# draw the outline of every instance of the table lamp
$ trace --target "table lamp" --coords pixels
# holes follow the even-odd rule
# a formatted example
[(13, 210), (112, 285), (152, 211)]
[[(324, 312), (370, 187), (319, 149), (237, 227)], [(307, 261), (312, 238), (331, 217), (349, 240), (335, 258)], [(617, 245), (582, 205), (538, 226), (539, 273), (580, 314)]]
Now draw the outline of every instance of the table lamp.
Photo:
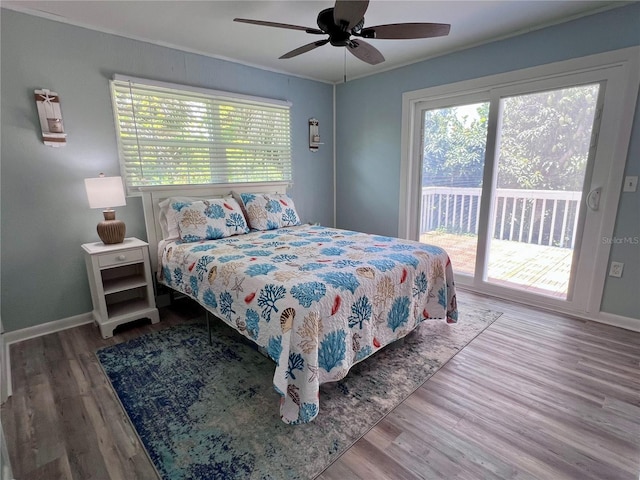
[(113, 177), (106, 177), (101, 172), (98, 178), (89, 178), (85, 179), (85, 186), (90, 208), (103, 208), (104, 221), (97, 224), (97, 233), (104, 244), (113, 244), (122, 243), (125, 237), (126, 227), (123, 221), (115, 219), (115, 213), (113, 207), (126, 205), (123, 185), (121, 176)]

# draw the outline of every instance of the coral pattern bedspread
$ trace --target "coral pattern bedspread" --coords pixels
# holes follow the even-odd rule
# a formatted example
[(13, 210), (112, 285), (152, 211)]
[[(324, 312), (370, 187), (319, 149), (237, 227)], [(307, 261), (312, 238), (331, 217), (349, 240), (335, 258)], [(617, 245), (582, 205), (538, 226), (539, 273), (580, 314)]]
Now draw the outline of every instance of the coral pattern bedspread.
[(352, 366), (393, 341), (403, 337), (427, 319), (445, 319), (451, 323), (458, 320), (452, 269), (447, 253), (441, 248), (400, 239), (310, 225), (303, 225), (196, 243), (170, 242), (164, 245), (159, 276), (162, 283), (191, 297), (260, 346), (277, 364), (273, 380), (274, 385), (281, 397), (280, 414), (284, 422), (293, 424), (310, 422), (319, 413), (319, 384), (342, 379)]

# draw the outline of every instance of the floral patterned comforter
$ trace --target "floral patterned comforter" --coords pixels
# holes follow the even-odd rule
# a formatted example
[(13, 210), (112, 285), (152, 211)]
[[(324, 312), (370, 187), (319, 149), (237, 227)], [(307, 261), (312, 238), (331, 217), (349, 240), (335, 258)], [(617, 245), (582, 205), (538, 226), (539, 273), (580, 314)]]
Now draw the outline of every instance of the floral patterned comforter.
[(164, 245), (159, 276), (162, 283), (189, 296), (261, 347), (277, 364), (273, 380), (274, 387), (281, 396), (280, 415), (284, 422), (292, 424), (310, 422), (319, 413), (319, 384), (342, 379), (352, 366), (393, 341), (403, 337), (425, 320), (446, 319), (450, 324), (458, 320), (452, 268), (447, 253), (439, 247), (398, 239), (312, 225), (303, 225), (195, 243), (170, 242)]

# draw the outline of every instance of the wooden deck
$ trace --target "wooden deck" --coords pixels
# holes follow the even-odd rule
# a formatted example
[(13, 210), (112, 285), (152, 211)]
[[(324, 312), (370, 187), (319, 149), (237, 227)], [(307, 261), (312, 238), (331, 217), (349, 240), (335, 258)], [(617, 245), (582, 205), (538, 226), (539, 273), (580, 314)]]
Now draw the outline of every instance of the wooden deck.
[[(488, 278), (489, 282), (528, 291), (562, 298), (566, 298), (573, 254), (573, 249), (531, 244), (513, 241), (492, 239), (491, 252), (488, 268)], [(469, 235), (458, 235), (435, 232), (421, 234), (420, 242), (436, 245), (445, 249), (449, 254), (454, 267), (454, 271), (472, 275), (475, 267), (477, 237)]]

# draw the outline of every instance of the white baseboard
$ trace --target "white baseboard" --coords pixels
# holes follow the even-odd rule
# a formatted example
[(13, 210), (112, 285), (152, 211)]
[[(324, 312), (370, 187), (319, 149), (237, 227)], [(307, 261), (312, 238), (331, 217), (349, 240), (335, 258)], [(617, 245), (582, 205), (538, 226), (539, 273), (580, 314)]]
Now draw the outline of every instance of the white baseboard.
[(94, 320), (91, 312), (90, 312), (46, 323), (45, 324), (37, 325), (18, 330), (7, 332), (4, 334), (6, 345), (10, 345), (22, 341), (41, 336), (93, 322)]
[(0, 340), (2, 342), (2, 348), (0, 348), (0, 355), (2, 355), (0, 365), (3, 370), (0, 374), (0, 404), (3, 404), (12, 394), (11, 372), (11, 368), (9, 350), (8, 346), (4, 342), (4, 333)]
[(4, 381), (5, 379), (4, 391), (2, 395), (1, 402), (2, 404), (8, 398), (12, 396), (12, 382), (11, 367), (10, 350), (8, 346), (9, 345), (5, 345), (4, 353), (4, 357), (2, 361), (3, 368), (5, 369), (5, 374)]
[(491, 297), (500, 300), (522, 304), (530, 307), (563, 315), (583, 320), (587, 320), (605, 324), (633, 331), (640, 332), (640, 319), (636, 319), (619, 315), (603, 312), (601, 311), (593, 314), (584, 312), (575, 312), (568, 309), (564, 310), (555, 306), (544, 305), (542, 299), (535, 303), (528, 299), (521, 298), (513, 299), (507, 299), (493, 292), (479, 290), (469, 285), (457, 284), (456, 288), (460, 290), (471, 292), (478, 295)]
[(640, 319), (634, 319), (632, 318), (604, 312), (599, 312), (599, 314), (594, 318), (592, 320), (599, 322), (633, 331), (640, 332)]

